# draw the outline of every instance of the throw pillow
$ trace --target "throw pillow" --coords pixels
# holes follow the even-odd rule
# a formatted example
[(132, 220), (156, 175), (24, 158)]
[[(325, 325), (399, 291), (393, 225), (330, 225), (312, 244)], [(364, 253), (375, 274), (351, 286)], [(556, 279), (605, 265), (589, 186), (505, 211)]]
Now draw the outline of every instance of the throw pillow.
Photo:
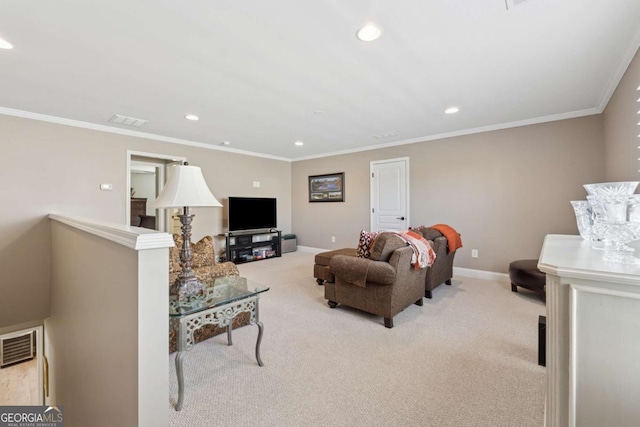
[[(204, 236), (201, 240), (195, 243), (191, 243), (192, 255), (192, 269), (215, 265), (214, 254), (213, 240), (211, 236)], [(173, 236), (175, 247), (170, 248), (170, 273), (181, 271), (180, 262), (180, 252), (182, 248), (183, 241), (181, 235), (175, 234)]]
[(371, 250), (375, 241), (376, 237), (381, 233), (379, 232), (368, 232), (363, 229), (360, 233), (359, 243), (357, 249), (357, 256), (364, 258), (369, 258), (371, 254)]
[(214, 265), (214, 252), (213, 241), (212, 236), (205, 236), (199, 241), (191, 244), (192, 254), (192, 268), (198, 268), (210, 266)]

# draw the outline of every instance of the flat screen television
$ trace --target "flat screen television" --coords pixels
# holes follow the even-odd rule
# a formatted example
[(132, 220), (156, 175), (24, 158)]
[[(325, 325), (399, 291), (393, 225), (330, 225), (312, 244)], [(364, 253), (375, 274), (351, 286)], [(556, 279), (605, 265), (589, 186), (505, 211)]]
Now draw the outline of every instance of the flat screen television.
[(237, 197), (229, 197), (228, 202), (228, 217), (229, 231), (252, 230), (277, 228), (276, 198)]

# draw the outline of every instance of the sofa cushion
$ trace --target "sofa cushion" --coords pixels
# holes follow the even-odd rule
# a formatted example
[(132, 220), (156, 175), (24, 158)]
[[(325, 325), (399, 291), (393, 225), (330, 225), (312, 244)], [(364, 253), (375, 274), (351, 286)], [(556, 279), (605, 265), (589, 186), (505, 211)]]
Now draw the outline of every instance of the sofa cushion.
[(396, 269), (388, 263), (384, 262), (376, 262), (369, 259), (360, 258), (341, 255), (337, 255), (332, 258), (330, 265), (330, 269), (335, 275), (339, 275), (344, 282), (360, 287), (366, 287), (368, 282), (373, 282), (379, 284), (388, 285), (393, 284), (396, 278)]
[(388, 262), (392, 254), (396, 249), (407, 246), (407, 243), (395, 234), (391, 232), (382, 232), (377, 237), (371, 250), (371, 254), (369, 258), (373, 260)]
[(368, 232), (363, 229), (360, 233), (359, 241), (357, 249), (357, 256), (363, 258), (369, 258), (371, 254), (371, 249), (376, 239), (380, 232)]
[(330, 251), (322, 252), (315, 255), (315, 264), (322, 266), (329, 266), (332, 256), (338, 255), (357, 256), (357, 250), (353, 248), (343, 248)]

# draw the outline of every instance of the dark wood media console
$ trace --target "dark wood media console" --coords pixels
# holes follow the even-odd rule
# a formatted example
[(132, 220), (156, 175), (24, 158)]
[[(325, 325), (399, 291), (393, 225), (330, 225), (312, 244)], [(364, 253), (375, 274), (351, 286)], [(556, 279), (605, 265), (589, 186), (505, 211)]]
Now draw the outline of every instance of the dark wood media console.
[(281, 231), (274, 229), (266, 229), (264, 230), (254, 230), (240, 231), (224, 233), (226, 244), (226, 256), (227, 260), (235, 263), (241, 263), (254, 261), (281, 256)]

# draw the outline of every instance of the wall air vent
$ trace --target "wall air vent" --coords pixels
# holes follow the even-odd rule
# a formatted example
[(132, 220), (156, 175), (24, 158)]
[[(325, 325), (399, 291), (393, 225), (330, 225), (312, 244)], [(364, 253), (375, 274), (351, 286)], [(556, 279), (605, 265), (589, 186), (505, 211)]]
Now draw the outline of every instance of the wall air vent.
[(123, 125), (135, 127), (138, 128), (149, 122), (145, 120), (126, 116), (117, 114), (116, 114), (110, 118), (109, 121), (110, 122)]
[(4, 367), (19, 362), (32, 359), (34, 354), (34, 334), (30, 331), (29, 333), (16, 337), (3, 339), (1, 340), (0, 351), (0, 367)]

